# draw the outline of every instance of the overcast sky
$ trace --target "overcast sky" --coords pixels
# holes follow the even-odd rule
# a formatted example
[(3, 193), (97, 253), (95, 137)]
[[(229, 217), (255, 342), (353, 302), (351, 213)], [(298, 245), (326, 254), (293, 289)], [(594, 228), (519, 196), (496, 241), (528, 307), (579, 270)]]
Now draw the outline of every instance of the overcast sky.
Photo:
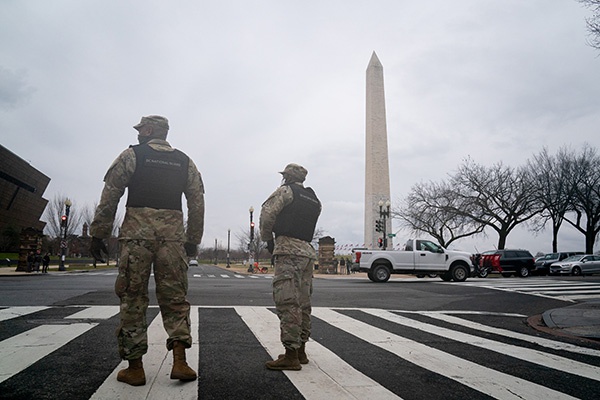
[[(76, 207), (98, 202), (106, 170), (119, 153), (137, 140), (133, 127), (143, 115), (162, 114), (170, 120), (169, 143), (187, 153), (201, 170), (206, 190), (206, 216), (203, 246), (227, 245), (227, 230), (231, 229), (232, 247), (238, 247), (237, 237), (249, 224), (249, 207), (254, 206), (256, 221), (263, 201), (280, 185), (280, 172), (288, 162), (300, 163), (309, 170), (306, 184), (314, 188), (324, 207), (318, 226), (339, 245), (364, 243), (365, 71), (374, 50), (384, 67), (392, 203), (397, 205), (418, 181), (446, 179), (467, 156), (486, 166), (501, 161), (516, 168), (546, 145), (552, 154), (565, 144), (579, 150), (584, 143), (599, 147), (600, 106), (599, 52), (588, 46), (585, 19), (592, 14), (575, 0), (393, 0), (215, 1), (2, 0), (0, 6), (0, 143), (52, 179), (43, 197), (50, 200), (60, 194), (70, 197)], [(551, 231), (535, 236), (524, 228), (510, 235), (506, 246), (546, 252), (551, 250)], [(493, 249), (498, 239), (492, 230), (487, 236), (461, 241), (454, 246), (470, 251)], [(558, 244), (563, 250), (584, 249), (584, 236), (565, 227)], [(404, 241), (410, 233), (400, 231), (397, 242)]]

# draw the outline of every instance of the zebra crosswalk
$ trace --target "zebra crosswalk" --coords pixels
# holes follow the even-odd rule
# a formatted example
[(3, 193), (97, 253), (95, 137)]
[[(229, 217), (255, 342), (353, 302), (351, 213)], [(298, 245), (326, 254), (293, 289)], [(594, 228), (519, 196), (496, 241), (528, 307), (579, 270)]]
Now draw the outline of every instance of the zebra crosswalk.
[(557, 280), (545, 278), (533, 278), (528, 278), (470, 279), (459, 284), (467, 286), (473, 286), (504, 291), (515, 292), (573, 302), (597, 299), (600, 299), (600, 282), (584, 282), (580, 280)]
[[(195, 273), (191, 274), (191, 278), (218, 279), (272, 279), (274, 275), (270, 274), (246, 274), (232, 273), (226, 272), (228, 273)], [(92, 276), (117, 276), (118, 272), (113, 270), (112, 271), (74, 272), (68, 274), (64, 274), (56, 275), (54, 276), (61, 277)], [(151, 276), (154, 276), (154, 273), (151, 273)]]
[[(310, 362), (299, 371), (281, 373), (265, 370), (263, 362), (281, 353), (278, 318), (272, 308), (255, 306), (207, 307), (194, 306), (190, 315), (194, 342), (187, 361), (199, 369), (198, 383), (183, 384), (169, 379), (171, 359), (165, 348), (166, 335), (157, 307), (149, 308), (148, 350), (144, 362), (148, 384), (141, 387), (132, 387), (115, 381), (117, 371), (126, 366), (115, 353), (114, 329), (118, 322), (119, 306), (85, 306), (51, 307), (0, 307), (0, 397), (4, 399), (54, 398), (69, 399), (209, 399), (216, 398), (393, 399), (465, 399), (493, 398), (502, 399), (556, 399), (593, 398), (600, 394), (600, 350), (592, 345), (586, 346), (505, 328), (493, 322), (498, 318), (524, 320), (525, 315), (454, 311), (419, 311), (313, 307), (313, 335), (306, 347)], [(66, 395), (61, 386), (73, 376), (78, 377), (76, 390)], [(49, 367), (53, 374), (45, 376), (42, 385), (32, 385), (38, 375), (47, 374)], [(84, 363), (93, 359), (93, 368)]]

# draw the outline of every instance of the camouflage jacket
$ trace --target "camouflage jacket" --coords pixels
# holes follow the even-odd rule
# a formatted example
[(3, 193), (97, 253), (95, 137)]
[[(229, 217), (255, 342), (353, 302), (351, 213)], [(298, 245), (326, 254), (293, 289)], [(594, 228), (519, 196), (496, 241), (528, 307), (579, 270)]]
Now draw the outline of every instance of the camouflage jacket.
[[(293, 191), (289, 186), (285, 185), (275, 190), (263, 204), (261, 210), (259, 223), (261, 239), (265, 241), (271, 240), (274, 236), (273, 228), (278, 214), (289, 204), (293, 201)], [(296, 238), (285, 236), (278, 236), (275, 241), (275, 246), (273, 255), (294, 255), (307, 257), (317, 260), (316, 251), (310, 243)], [(293, 183), (302, 186), (304, 186), (300, 183)]]
[[(184, 192), (187, 202), (187, 231), (184, 227), (182, 210), (173, 210), (127, 207), (125, 217), (119, 233), (119, 239), (160, 239), (176, 241), (184, 241), (199, 244), (203, 235), (204, 219), (204, 188), (201, 175), (190, 158), (186, 185)], [(99, 204), (89, 231), (93, 237), (104, 238), (110, 237), (119, 201), (128, 185), (136, 167), (136, 157), (133, 148), (128, 148), (120, 154), (110, 167), (104, 178), (105, 183)], [(156, 151), (174, 151), (167, 141), (158, 139), (152, 139), (147, 143)]]

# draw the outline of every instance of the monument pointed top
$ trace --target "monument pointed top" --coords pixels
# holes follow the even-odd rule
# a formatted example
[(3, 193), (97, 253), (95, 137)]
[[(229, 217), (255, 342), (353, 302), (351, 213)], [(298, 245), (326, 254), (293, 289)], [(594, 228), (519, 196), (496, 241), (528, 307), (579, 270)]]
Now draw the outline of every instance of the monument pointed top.
[(375, 52), (376, 51), (373, 51), (372, 56), (369, 63), (369, 67), (382, 67), (382, 65)]

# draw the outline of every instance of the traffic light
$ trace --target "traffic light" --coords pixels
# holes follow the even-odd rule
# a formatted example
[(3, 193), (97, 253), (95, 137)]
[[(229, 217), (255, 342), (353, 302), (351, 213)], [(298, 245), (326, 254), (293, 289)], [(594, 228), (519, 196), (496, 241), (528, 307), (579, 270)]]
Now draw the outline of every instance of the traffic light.
[(378, 245), (379, 247), (383, 247), (383, 238), (378, 238)]
[(250, 224), (250, 242), (253, 242), (254, 238), (254, 230), (255, 224), (256, 223), (252, 222)]
[(382, 224), (381, 220), (376, 220), (375, 223), (376, 228), (376, 232), (382, 232)]
[(66, 227), (67, 223), (67, 217), (66, 215), (62, 215), (61, 218), (61, 225), (62, 227)]

